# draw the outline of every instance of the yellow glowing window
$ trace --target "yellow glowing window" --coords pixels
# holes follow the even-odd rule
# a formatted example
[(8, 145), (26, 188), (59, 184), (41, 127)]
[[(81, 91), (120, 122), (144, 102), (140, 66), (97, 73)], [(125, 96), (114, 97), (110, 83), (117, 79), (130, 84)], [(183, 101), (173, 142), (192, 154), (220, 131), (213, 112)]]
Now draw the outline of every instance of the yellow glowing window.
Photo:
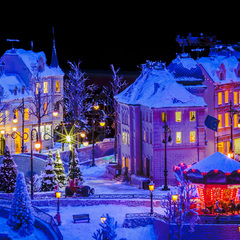
[(224, 154), (225, 143), (223, 142), (219, 142), (217, 146), (217, 151), (222, 152), (220, 153)]
[(237, 105), (238, 103), (238, 92), (234, 92), (234, 105)]
[(40, 87), (40, 83), (36, 83), (36, 94), (40, 93), (39, 92)]
[(196, 141), (196, 131), (190, 131), (190, 141), (191, 143)]
[(175, 112), (175, 121), (177, 122), (181, 122), (181, 112)]
[(218, 127), (221, 128), (222, 128), (222, 115), (220, 114), (218, 114), (218, 118), (219, 122)]
[(24, 118), (25, 120), (29, 120), (29, 110), (30, 109), (26, 108), (24, 110)]
[(29, 142), (29, 128), (24, 128), (24, 132), (27, 133), (27, 137), (26, 139), (26, 134), (24, 134), (25, 140), (24, 138), (24, 142)]
[(48, 93), (48, 82), (44, 82), (43, 85), (43, 91), (44, 93)]
[(235, 128), (238, 127), (238, 115), (236, 113), (234, 116), (234, 126)]
[(45, 114), (49, 113), (48, 112), (48, 104), (49, 103), (45, 102), (44, 103), (43, 109)]
[(225, 127), (228, 127), (229, 125), (229, 113), (225, 113)]
[(228, 103), (229, 101), (229, 91), (225, 91), (225, 103)]
[(196, 112), (194, 111), (190, 111), (190, 121), (195, 121), (196, 119)]
[(222, 105), (222, 92), (218, 92), (218, 105)]
[(126, 167), (125, 166), (125, 159), (126, 158), (122, 157), (122, 168)]
[(60, 85), (59, 81), (56, 81), (56, 92), (60, 92)]
[(181, 143), (182, 141), (182, 133), (180, 132), (176, 132), (176, 143)]
[(167, 113), (162, 112), (162, 122), (167, 121)]

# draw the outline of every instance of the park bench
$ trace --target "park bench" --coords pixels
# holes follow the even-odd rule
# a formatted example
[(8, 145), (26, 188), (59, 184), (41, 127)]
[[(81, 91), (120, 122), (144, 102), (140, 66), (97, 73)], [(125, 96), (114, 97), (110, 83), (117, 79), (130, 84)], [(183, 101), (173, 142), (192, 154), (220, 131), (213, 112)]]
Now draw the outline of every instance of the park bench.
[(90, 219), (89, 214), (80, 214), (76, 215), (73, 215), (73, 219), (74, 223), (77, 221), (83, 221), (87, 220), (89, 223)]

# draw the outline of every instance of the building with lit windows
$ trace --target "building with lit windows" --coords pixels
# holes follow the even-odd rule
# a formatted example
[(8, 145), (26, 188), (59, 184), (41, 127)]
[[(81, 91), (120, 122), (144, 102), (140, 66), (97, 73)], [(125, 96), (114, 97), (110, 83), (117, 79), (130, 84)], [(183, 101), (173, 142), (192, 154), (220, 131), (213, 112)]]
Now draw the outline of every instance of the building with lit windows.
[[(36, 53), (31, 50), (28, 51), (23, 49), (11, 49), (6, 51), (0, 59), (0, 95), (1, 99), (0, 112), (0, 123), (1, 137), (0, 152), (3, 153), (4, 145), (8, 145), (12, 153), (20, 153), (22, 150), (22, 140), (23, 132), (28, 133), (24, 135), (24, 151), (26, 152), (30, 151), (30, 134), (32, 129), (35, 128), (41, 132), (42, 145), (43, 149), (47, 146), (52, 146), (53, 140), (45, 141), (44, 138), (44, 134), (47, 133), (53, 135), (53, 131), (56, 125), (62, 121), (63, 115), (62, 109), (61, 108), (57, 118), (52, 116), (55, 105), (56, 102), (62, 99), (63, 93), (63, 78), (64, 74), (58, 64), (56, 53), (55, 43), (54, 41), (52, 59), (50, 66), (47, 65), (47, 60), (44, 52), (40, 52)], [(40, 129), (38, 129), (38, 119), (35, 115), (38, 110), (41, 117), (41, 122)], [(16, 126), (16, 134), (13, 134), (12, 126)], [(23, 118), (24, 116), (24, 131), (22, 128)], [(17, 123), (13, 124), (13, 117)]]
[[(118, 103), (118, 162), (122, 169), (122, 174), (128, 176), (132, 184), (136, 184), (143, 188), (143, 181), (147, 181), (152, 176), (157, 186), (164, 184), (165, 154), (165, 141), (167, 141), (167, 153), (168, 184), (175, 184), (175, 177), (173, 171), (173, 165), (177, 165), (181, 162), (188, 164), (192, 164), (204, 158), (206, 146), (205, 132), (206, 104), (203, 99), (205, 88), (202, 84), (203, 77), (200, 73), (201, 78), (196, 77), (196, 73), (191, 73), (188, 77), (188, 68), (201, 73), (201, 70), (195, 61), (193, 64), (192, 59), (178, 58), (173, 61), (171, 66), (166, 69), (165, 64), (158, 62), (148, 62), (142, 65), (142, 72), (135, 82), (115, 97)], [(163, 127), (166, 122), (168, 126), (167, 138), (166, 140)], [(186, 67), (187, 62), (191, 62), (191, 66)], [(182, 72), (181, 75), (173, 75)]]
[[(206, 152), (207, 157), (217, 151), (218, 151), (226, 155), (230, 152), (231, 132), (231, 123), (232, 125), (232, 130), (233, 140), (232, 149), (235, 155), (240, 154), (240, 129), (238, 128), (239, 114), (236, 112), (240, 110), (239, 106), (240, 102), (240, 64), (237, 58), (232, 53), (227, 54), (218, 50), (210, 57), (203, 57), (198, 60), (198, 62), (204, 76), (204, 83), (207, 87), (204, 99), (208, 106), (208, 114), (215, 117), (219, 120), (218, 131), (214, 133), (211, 129), (207, 129), (207, 138), (208, 142)], [(233, 113), (232, 122), (230, 116), (230, 102), (236, 114)]]

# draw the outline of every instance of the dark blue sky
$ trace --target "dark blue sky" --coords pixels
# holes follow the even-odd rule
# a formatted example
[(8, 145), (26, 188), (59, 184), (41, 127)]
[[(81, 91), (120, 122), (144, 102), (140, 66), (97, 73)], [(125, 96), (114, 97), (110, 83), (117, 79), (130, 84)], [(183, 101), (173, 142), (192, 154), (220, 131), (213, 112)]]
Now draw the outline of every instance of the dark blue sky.
[[(207, 5), (198, 6), (194, 2), (194, 7), (191, 12), (188, 5), (186, 10), (180, 2), (178, 6), (172, 3), (161, 2), (159, 7), (157, 3), (148, 2), (131, 5), (115, 2), (104, 3), (102, 2), (88, 2), (83, 4), (81, 1), (78, 6), (67, 2), (60, 6), (47, 7), (42, 2), (32, 7), (32, 12), (26, 9), (26, 12), (20, 12), (17, 6), (11, 6), (10, 14), (7, 19), (2, 19), (2, 23), (0, 29), (0, 54), (4, 54), (5, 50), (11, 48), (11, 44), (6, 41), (7, 38), (16, 38), (21, 41), (15, 45), (18, 48), (30, 49), (32, 39), (34, 42), (34, 51), (44, 51), (50, 61), (52, 46), (52, 26), (55, 26), (56, 46), (60, 65), (63, 69), (67, 67), (67, 60), (74, 61), (82, 60), (82, 68), (87, 69), (109, 69), (109, 65), (113, 63), (116, 67), (120, 67), (123, 70), (138, 70), (137, 66), (149, 59), (150, 60), (162, 60), (168, 63), (175, 57), (176, 52), (182, 52), (175, 40), (177, 34), (186, 37), (190, 31), (192, 35), (197, 36), (202, 32), (206, 34), (214, 34), (225, 43), (235, 43), (240, 41), (238, 22), (234, 17), (234, 7), (230, 10), (224, 9), (225, 13), (224, 18), (218, 11), (217, 6), (214, 6), (214, 11)], [(232, 13), (230, 18), (226, 13)]]

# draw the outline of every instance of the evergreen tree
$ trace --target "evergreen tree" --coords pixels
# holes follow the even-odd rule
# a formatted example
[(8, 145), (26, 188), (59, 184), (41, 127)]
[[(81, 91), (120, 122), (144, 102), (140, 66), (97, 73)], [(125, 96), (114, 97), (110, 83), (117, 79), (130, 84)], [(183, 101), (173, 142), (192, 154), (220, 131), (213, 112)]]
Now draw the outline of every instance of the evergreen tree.
[(76, 149), (74, 147), (74, 153), (70, 162), (69, 172), (68, 175), (70, 179), (76, 179), (76, 178), (80, 180), (81, 181), (83, 181), (82, 176), (82, 174), (80, 168), (79, 161)]
[(42, 180), (41, 191), (53, 191), (54, 189), (54, 187), (57, 183), (56, 178), (56, 174), (54, 170), (54, 161), (52, 157), (52, 152), (50, 149), (49, 152), (48, 157), (46, 161), (47, 163), (45, 168), (45, 172), (42, 175)]
[(94, 233), (93, 238), (97, 240), (114, 240), (117, 236), (115, 230), (117, 227), (117, 222), (114, 222), (114, 218), (109, 216), (107, 213), (106, 220), (105, 219), (104, 223), (100, 223), (101, 229), (99, 229), (98, 228), (97, 233)]
[(8, 146), (5, 146), (4, 153), (3, 162), (1, 166), (0, 175), (0, 190), (5, 192), (7, 193), (14, 192), (17, 176), (18, 173), (17, 166), (13, 160), (13, 159), (10, 153)]
[(56, 156), (54, 166), (54, 170), (56, 174), (56, 176), (57, 182), (63, 185), (67, 184), (66, 183), (66, 176), (65, 171), (62, 160), (60, 158), (60, 154), (58, 150), (57, 149)]
[(21, 171), (18, 175), (17, 178), (16, 187), (15, 189), (14, 196), (11, 207), (11, 211), (10, 211), (7, 223), (11, 228), (13, 230), (18, 232), (20, 236), (27, 236), (32, 234), (34, 230), (34, 225), (35, 219), (33, 209), (32, 207), (30, 198), (28, 193), (24, 175)]

